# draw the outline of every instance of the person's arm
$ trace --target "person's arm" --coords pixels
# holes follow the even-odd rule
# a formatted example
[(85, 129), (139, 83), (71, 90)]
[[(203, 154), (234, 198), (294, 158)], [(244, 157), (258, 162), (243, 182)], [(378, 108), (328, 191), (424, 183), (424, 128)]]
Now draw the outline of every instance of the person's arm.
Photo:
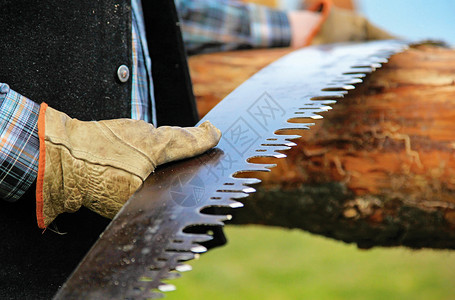
[(191, 54), (205, 52), (223, 51), (248, 48), (269, 47), (282, 47), (289, 46), (291, 42), (291, 34), (289, 21), (286, 13), (282, 11), (276, 10), (263, 6), (235, 1), (195, 0), (175, 0), (176, 5), (180, 16), (183, 37), (187, 51)]
[(308, 43), (313, 45), (346, 42), (391, 39), (395, 39), (396, 37), (371, 23), (368, 19), (355, 11), (339, 8), (332, 4), (332, 0), (318, 0), (308, 9), (312, 11), (321, 11), (321, 20), (315, 29), (313, 36), (310, 37), (311, 41)]
[(295, 48), (299, 48), (310, 45), (319, 28), (324, 21), (324, 19), (320, 13), (308, 10), (299, 10), (295, 11), (291, 11), (287, 13), (290, 25), (291, 33), (291, 47)]
[(355, 12), (337, 8), (333, 6), (331, 0), (317, 0), (311, 6), (304, 10), (286, 12), (251, 3), (246, 3), (233, 0), (175, 0), (176, 5), (180, 16), (184, 41), (189, 54), (231, 50), (249, 48), (262, 48), (291, 46), (297, 48), (317, 44), (324, 44), (337, 42), (358, 41), (394, 38), (393, 36), (371, 24), (368, 20)]
[(12, 202), (18, 200), (36, 179), (38, 169), (39, 145), (37, 123), (40, 106), (38, 104), (12, 90), (7, 84), (0, 83), (0, 190), (0, 198)]

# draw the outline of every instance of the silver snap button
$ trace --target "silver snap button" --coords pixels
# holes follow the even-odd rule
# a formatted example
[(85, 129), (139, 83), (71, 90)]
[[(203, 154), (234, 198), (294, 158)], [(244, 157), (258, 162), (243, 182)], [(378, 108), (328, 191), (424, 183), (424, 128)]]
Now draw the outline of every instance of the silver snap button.
[(128, 81), (130, 74), (129, 68), (125, 65), (120, 65), (117, 71), (117, 74), (120, 81), (121, 82), (123, 83)]
[(0, 82), (0, 94), (7, 94), (10, 90), (10, 88), (8, 84), (1, 84)]

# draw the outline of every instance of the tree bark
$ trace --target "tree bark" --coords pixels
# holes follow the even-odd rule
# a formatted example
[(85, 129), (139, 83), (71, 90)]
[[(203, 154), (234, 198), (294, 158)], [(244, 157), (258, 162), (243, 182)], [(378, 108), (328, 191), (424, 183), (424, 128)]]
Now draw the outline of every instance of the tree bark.
[[(298, 140), (298, 146), (286, 152), (288, 158), (279, 161), (278, 167), (266, 174), (257, 173), (253, 175), (263, 180), (256, 193), (245, 200), (245, 208), (238, 210), (234, 218), (236, 224), (252, 223), (303, 229), (347, 242), (353, 242), (362, 248), (403, 245), (408, 247), (455, 248), (455, 50), (428, 46), (419, 46), (392, 57), (388, 63), (369, 76), (343, 99), (333, 106), (333, 110), (323, 114), (324, 119), (320, 120)], [(200, 111), (204, 114), (238, 84), (275, 59), (292, 50), (286, 49), (273, 49), (213, 54), (193, 57), (189, 61)]]

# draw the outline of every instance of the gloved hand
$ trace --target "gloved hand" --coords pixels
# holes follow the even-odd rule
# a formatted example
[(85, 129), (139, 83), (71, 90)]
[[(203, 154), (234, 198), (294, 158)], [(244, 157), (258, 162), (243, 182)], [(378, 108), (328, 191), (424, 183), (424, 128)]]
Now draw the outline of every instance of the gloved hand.
[(394, 39), (395, 37), (383, 30), (378, 28), (370, 23), (366, 18), (352, 11), (335, 7), (330, 0), (320, 0), (315, 2), (307, 10), (299, 11), (291, 11), (287, 13), (291, 29), (291, 46), (297, 48), (312, 45), (326, 44), (340, 42), (388, 39)]
[(143, 121), (124, 119), (86, 122), (71, 118), (65, 114), (42, 104), (38, 124), (38, 130), (40, 141), (40, 158), (37, 183), (37, 218), (39, 228), (46, 228), (60, 213), (77, 211), (82, 205), (108, 218), (113, 218), (130, 196), (138, 189), (151, 172), (160, 164), (201, 154), (217, 144), (222, 133), (208, 121), (195, 128), (185, 128), (164, 126), (157, 128)]
[(313, 45), (324, 44), (340, 42), (378, 40), (387, 39), (394, 39), (396, 37), (370, 23), (366, 18), (352, 11), (338, 8), (331, 4), (330, 1), (322, 1), (323, 8), (322, 9), (322, 15), (326, 14), (326, 18), (322, 23), (320, 28), (310, 43)]

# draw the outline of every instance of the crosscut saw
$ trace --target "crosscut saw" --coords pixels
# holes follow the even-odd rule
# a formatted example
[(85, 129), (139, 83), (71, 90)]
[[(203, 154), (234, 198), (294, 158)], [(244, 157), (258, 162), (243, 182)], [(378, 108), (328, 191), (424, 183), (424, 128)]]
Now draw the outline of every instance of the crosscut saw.
[(362, 82), (361, 78), (387, 62), (388, 57), (407, 48), (405, 42), (393, 40), (355, 44), (339, 44), (305, 48), (294, 52), (280, 59), (263, 69), (236, 89), (207, 114), (201, 121), (209, 120), (222, 131), (223, 135), (217, 147), (198, 157), (160, 167), (128, 201), (106, 229), (55, 297), (55, 299), (134, 299), (159, 298), (164, 291), (174, 290), (174, 286), (162, 281), (179, 277), (180, 273), (191, 269), (185, 262), (208, 250), (203, 245), (213, 239), (213, 234), (207, 228), (215, 228), (231, 217), (224, 212), (213, 208), (235, 208), (244, 206), (238, 201), (256, 190), (251, 185), (258, 183), (258, 178), (237, 178), (238, 173), (257, 171), (269, 171), (273, 165), (250, 163), (251, 158), (262, 157), (285, 158), (282, 152), (297, 144), (291, 141), (301, 136), (285, 134), (286, 129), (309, 129), (312, 123), (294, 123), (323, 117), (319, 114), (325, 111), (358, 83)]

